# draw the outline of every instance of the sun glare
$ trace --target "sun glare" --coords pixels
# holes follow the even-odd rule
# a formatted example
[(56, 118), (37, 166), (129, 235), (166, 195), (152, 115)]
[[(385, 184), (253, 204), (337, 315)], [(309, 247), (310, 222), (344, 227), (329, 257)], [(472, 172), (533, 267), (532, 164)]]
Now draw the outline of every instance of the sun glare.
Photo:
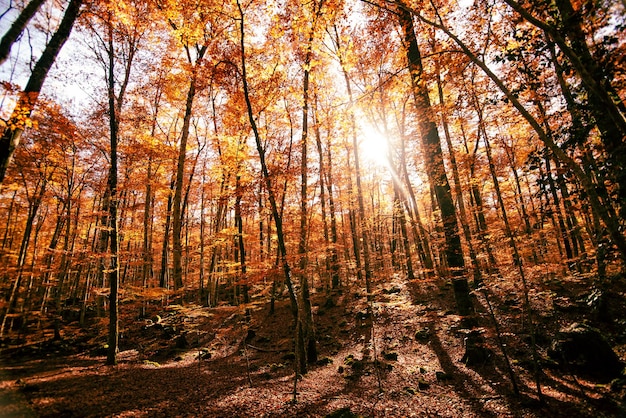
[(361, 138), (359, 144), (359, 151), (365, 161), (379, 167), (384, 167), (388, 166), (388, 139), (376, 129), (370, 126), (365, 126), (362, 130)]

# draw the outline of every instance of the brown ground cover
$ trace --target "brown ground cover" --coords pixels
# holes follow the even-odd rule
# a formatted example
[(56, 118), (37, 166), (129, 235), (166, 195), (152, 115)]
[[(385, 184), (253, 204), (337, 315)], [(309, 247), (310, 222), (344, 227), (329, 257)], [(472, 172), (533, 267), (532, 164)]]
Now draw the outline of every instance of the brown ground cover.
[(625, 359), (626, 333), (620, 313), (624, 307), (624, 294), (617, 282), (609, 300), (612, 321), (596, 322), (584, 299), (591, 292), (584, 277), (564, 280), (536, 280), (530, 295), (535, 315), (541, 369), (542, 402), (537, 396), (520, 289), (505, 279), (489, 281), (489, 296), (521, 394), (516, 397), (483, 293), (476, 293), (477, 325), (489, 354), (482, 363), (468, 365), (463, 362), (467, 334), (460, 317), (454, 314), (451, 288), (440, 281), (417, 281), (410, 283), (391, 278), (377, 288), (369, 315), (367, 298), (362, 292), (317, 292), (313, 300), (320, 359), (297, 383), (297, 402), (293, 403), (294, 369), (292, 318), (285, 300), (277, 302), (275, 314), (269, 315), (269, 304), (261, 299), (251, 305), (249, 317), (242, 307), (226, 306), (206, 308), (190, 303), (165, 306), (150, 304), (153, 320), (137, 319), (142, 301), (129, 300), (122, 304), (122, 331), (118, 366), (105, 366), (106, 319), (94, 320), (88, 328), (81, 328), (75, 323), (65, 324), (61, 341), (53, 341), (50, 329), (26, 335), (3, 346), (0, 416), (81, 417), (324, 417), (578, 417), (625, 416), (623, 381), (598, 381), (560, 366), (546, 355), (551, 338), (561, 326), (588, 319), (605, 333), (621, 359)]

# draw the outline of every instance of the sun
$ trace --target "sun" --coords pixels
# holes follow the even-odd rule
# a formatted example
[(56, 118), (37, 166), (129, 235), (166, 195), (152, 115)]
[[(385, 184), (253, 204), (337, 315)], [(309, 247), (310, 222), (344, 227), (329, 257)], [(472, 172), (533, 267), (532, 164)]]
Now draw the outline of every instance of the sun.
[(389, 163), (388, 158), (388, 139), (375, 128), (371, 126), (364, 126), (361, 131), (361, 137), (358, 145), (360, 154), (365, 162), (381, 168), (388, 167)]

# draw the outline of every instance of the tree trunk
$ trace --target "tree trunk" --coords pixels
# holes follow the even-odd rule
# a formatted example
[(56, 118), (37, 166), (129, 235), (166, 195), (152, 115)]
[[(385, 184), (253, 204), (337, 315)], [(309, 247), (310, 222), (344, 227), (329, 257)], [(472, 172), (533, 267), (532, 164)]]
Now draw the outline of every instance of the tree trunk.
[(282, 221), (271, 180), (271, 178), (265, 156), (265, 151), (254, 115), (248, 85), (245, 55), (244, 30), (244, 14), (241, 6), (238, 2), (240, 17), (239, 24), (241, 63), (242, 81), (248, 119), (253, 132), (261, 166), (262, 175), (264, 180), (276, 229), (276, 235), (278, 243), (279, 254), (287, 287), (289, 292), (292, 313), (297, 323), (299, 319), (299, 304), (293, 286), (291, 268), (288, 261)]
[(444, 95), (439, 65), (437, 62), (436, 67), (436, 77), (439, 102), (443, 109), (441, 113), (442, 123), (444, 131), (444, 135), (449, 154), (450, 162), (453, 174), (453, 178), (456, 197), (459, 210), (459, 218), (463, 233), (468, 246), (468, 250), (473, 269), (473, 285), (475, 289), (480, 286), (482, 279), (481, 271), (472, 241), (472, 238), (468, 222), (458, 167), (454, 148), (452, 142), (444, 105)]
[(513, 146), (505, 143), (504, 139), (502, 139), (502, 146), (505, 150), (514, 179), (515, 183), (515, 194), (518, 201), (518, 208), (519, 206), (521, 220), (524, 224), (525, 228), (525, 232), (529, 240), (531, 247), (532, 259), (536, 265), (539, 261), (539, 257), (536, 248), (536, 241), (533, 236), (533, 230), (530, 221), (531, 218), (526, 208), (526, 205), (521, 185), (520, 177), (517, 170), (516, 158), (516, 154)]
[(172, 222), (173, 252), (173, 277), (174, 289), (179, 289), (183, 287), (182, 248), (182, 241), (181, 237), (182, 225), (182, 198), (187, 142), (189, 135), (193, 104), (196, 91), (196, 69), (194, 69), (191, 77), (187, 95), (186, 103), (180, 142), (173, 202)]
[(415, 279), (413, 264), (411, 253), (411, 248), (406, 224), (406, 220), (403, 203), (401, 197), (401, 193), (398, 184), (394, 181), (394, 201), (393, 205), (394, 209), (394, 219), (397, 219), (400, 226), (400, 230), (401, 234), (404, 251), (405, 265), (407, 273), (407, 280), (411, 281)]
[[(11, 199), (7, 213), (5, 230), (3, 236), (1, 250), (5, 250), (7, 247), (9, 242), (9, 237), (10, 237), (9, 233), (11, 230), (13, 213), (15, 209), (15, 202), (17, 194), (17, 190), (15, 190), (12, 195)], [(12, 239), (12, 233), (11, 235), (11, 241)]]
[[(325, 263), (324, 285), (328, 288), (337, 288), (339, 281), (335, 264), (336, 262), (336, 253), (334, 247), (334, 242), (331, 247), (327, 212), (326, 191), (326, 179), (327, 175), (324, 160), (324, 155), (319, 124), (319, 120), (317, 116), (318, 109), (317, 93), (315, 96), (313, 113), (314, 121), (314, 128), (316, 145), (319, 161), (319, 179), (320, 193), (321, 215), (322, 219), (324, 243), (326, 248)], [(331, 275), (329, 284), (328, 274)], [(333, 253), (335, 253), (335, 259), (333, 259)]]
[(307, 363), (313, 363), (317, 361), (317, 352), (308, 278), (308, 258), (307, 254), (308, 246), (307, 242), (308, 230), (307, 224), (308, 208), (308, 143), (309, 131), (308, 127), (309, 107), (310, 69), (311, 65), (313, 44), (317, 23), (322, 11), (323, 0), (318, 3), (313, 1), (313, 7), (317, 8), (313, 22), (310, 29), (308, 43), (305, 47), (306, 53), (303, 65), (304, 69), (302, 95), (302, 122), (301, 145), (301, 160), (300, 175), (301, 179), (300, 208), (300, 224), (298, 248), (300, 276), (300, 288), (303, 311), (299, 322), (302, 326), (301, 335), (302, 341), (300, 345), (301, 353), (297, 356), (300, 362), (299, 367), (299, 373), (307, 373)]
[(238, 255), (239, 268), (241, 273), (237, 284), (242, 287), (243, 297), (243, 303), (248, 305), (249, 301), (247, 278), (246, 255), (245, 246), (243, 236), (243, 223), (241, 213), (241, 201), (243, 192), (240, 185), (240, 176), (238, 175), (236, 179), (236, 185), (235, 192), (236, 196), (235, 203), (235, 225), (237, 229), (236, 243), (236, 247)]
[(586, 257), (586, 249), (584, 240), (580, 232), (581, 228), (575, 212), (575, 209), (571, 202), (569, 190), (563, 174), (560, 169), (560, 162), (552, 154), (553, 161), (555, 162), (557, 174), (556, 177), (558, 187), (560, 191), (565, 208), (567, 221), (567, 227), (570, 232), (574, 246), (574, 257)]
[(524, 297), (524, 307), (528, 320), (531, 343), (531, 348), (534, 370), (534, 375), (537, 392), (540, 400), (542, 396), (541, 391), (540, 378), (539, 359), (535, 340), (536, 334), (532, 309), (529, 298), (529, 287), (523, 265), (523, 261), (518, 250), (513, 231), (508, 220), (508, 217), (492, 157), (490, 145), (487, 135), (483, 136), (490, 171), (505, 228), (505, 232), (509, 242), (512, 252), (514, 265), (518, 268), (523, 287)]
[(142, 256), (143, 256), (141, 272), (142, 272), (142, 287), (146, 288), (149, 280), (151, 280), (153, 276), (152, 236), (152, 232), (151, 228), (152, 224), (152, 213), (151, 209), (152, 205), (152, 156), (149, 156), (147, 172), (144, 206), (143, 221), (143, 235)]
[(109, 325), (107, 359), (106, 364), (111, 365), (117, 364), (117, 357), (119, 338), (118, 295), (119, 278), (120, 274), (118, 257), (119, 253), (118, 232), (118, 178), (117, 153), (119, 124), (114, 90), (115, 84), (113, 34), (113, 27), (110, 19), (108, 25), (109, 30), (108, 37), (108, 54), (109, 58), (107, 79), (108, 83), (108, 102), (110, 137), (110, 167), (108, 183), (109, 201), (109, 236), (110, 264), (108, 274), (110, 290), (109, 299)]
[(401, 176), (403, 183), (403, 187), (406, 191), (408, 195), (404, 202), (411, 221), (411, 227), (413, 236), (416, 241), (418, 253), (423, 267), (426, 271), (426, 275), (430, 277), (434, 274), (434, 265), (430, 242), (428, 238), (428, 233), (421, 220), (421, 216), (418, 207), (417, 201), (407, 168), (405, 137), (404, 133), (399, 136), (401, 141), (400, 148), (400, 167), (402, 171)]
[(169, 288), (169, 263), (168, 259), (169, 235), (171, 225), (173, 198), (173, 192), (175, 184), (175, 177), (172, 176), (169, 189), (167, 204), (166, 217), (165, 221), (163, 243), (161, 251), (161, 267), (159, 277), (159, 286), (162, 288)]
[(59, 213), (51, 239), (47, 249), (46, 255), (44, 258), (44, 264), (45, 268), (43, 277), (41, 281), (43, 290), (42, 298), (40, 306), (40, 313), (43, 315), (47, 301), (50, 289), (49, 281), (52, 275), (51, 268), (56, 250), (65, 222), (69, 222), (69, 213), (65, 216), (65, 212), (69, 204), (69, 199), (63, 201), (62, 208), (57, 212)]
[(419, 128), (422, 140), (422, 151), (430, 184), (434, 192), (441, 214), (445, 238), (445, 258), (453, 276), (453, 288), (459, 314), (465, 316), (472, 314), (473, 310), (465, 268), (460, 238), (457, 225), (456, 212), (444, 164), (440, 140), (436, 125), (434, 112), (431, 106), (427, 88), (422, 75), (423, 71), (421, 58), (411, 14), (400, 7), (398, 11), (399, 22), (403, 31), (403, 39), (407, 57), (411, 79), (415, 104), (419, 119)]
[(205, 188), (206, 180), (206, 162), (203, 164), (201, 190), (200, 205), (200, 237), (199, 272), (199, 295), (200, 303), (205, 304), (206, 299), (205, 278), (205, 238), (206, 222), (205, 218), (206, 196)]
[(546, 148), (544, 151), (544, 160), (546, 168), (546, 177), (552, 199), (552, 210), (556, 217), (558, 224), (558, 228), (561, 236), (565, 251), (566, 263), (570, 268), (573, 257), (573, 253), (569, 235), (566, 227), (562, 210), (556, 187), (556, 185), (552, 176), (552, 171), (550, 161), (550, 153)]
[[(350, 124), (350, 128), (352, 139), (352, 152), (354, 153), (355, 167), (355, 174), (358, 211), (353, 221), (355, 223), (353, 230), (359, 234), (357, 238), (356, 236), (352, 239), (360, 240), (363, 254), (363, 267), (365, 275), (365, 282), (368, 302), (372, 300), (372, 272), (370, 258), (370, 248), (367, 224), (365, 214), (361, 176), (357, 126), (354, 111), (349, 110)], [(339, 53), (339, 60), (350, 102), (353, 102), (352, 88), (346, 64), (341, 53)], [(336, 32), (335, 42), (339, 50), (341, 50), (340, 38)], [(355, 254), (357, 261), (359, 260), (361, 254)], [(356, 250), (358, 245), (354, 245)]]

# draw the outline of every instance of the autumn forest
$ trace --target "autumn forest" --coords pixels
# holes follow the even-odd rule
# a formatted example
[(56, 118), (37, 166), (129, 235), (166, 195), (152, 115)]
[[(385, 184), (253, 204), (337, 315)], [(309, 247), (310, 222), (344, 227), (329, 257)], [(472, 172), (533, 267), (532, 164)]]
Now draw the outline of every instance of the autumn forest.
[[(100, 373), (119, 373), (132, 365), (161, 371), (164, 363), (185, 364), (185, 353), (193, 353), (190, 363), (239, 364), (242, 379), (229, 392), (283, 375), (283, 393), (282, 413), (239, 400), (219, 410), (154, 409), (139, 405), (133, 416), (274, 416), (461, 416), (451, 407), (411, 404), (411, 398), (437, 390), (449, 391), (474, 406), (463, 416), (597, 416), (596, 401), (608, 417), (625, 413), (626, 298), (626, 2), (604, 0), (2, 0), (0, 19), (0, 354), (14, 362), (51, 356), (69, 365), (87, 351)], [(323, 368), (377, 394), (381, 403), (365, 408), (347, 385), (347, 402), (306, 399)], [(77, 406), (45, 406), (45, 381), (20, 387), (37, 416), (115, 416), (131, 409), (88, 410)], [(486, 367), (502, 381), (495, 407), (487, 406), (482, 388), (463, 396), (467, 379), (486, 379)], [(593, 355), (569, 352), (567, 342), (590, 333)], [(409, 359), (429, 348), (440, 354), (432, 369)], [(228, 355), (215, 348), (221, 334), (232, 340)], [(611, 365), (596, 363), (598, 356), (615, 360)], [(440, 356), (450, 344), (448, 367)], [(409, 406), (389, 412), (395, 401)], [(471, 370), (482, 377), (458, 377)], [(158, 340), (159, 350), (146, 348)]]

